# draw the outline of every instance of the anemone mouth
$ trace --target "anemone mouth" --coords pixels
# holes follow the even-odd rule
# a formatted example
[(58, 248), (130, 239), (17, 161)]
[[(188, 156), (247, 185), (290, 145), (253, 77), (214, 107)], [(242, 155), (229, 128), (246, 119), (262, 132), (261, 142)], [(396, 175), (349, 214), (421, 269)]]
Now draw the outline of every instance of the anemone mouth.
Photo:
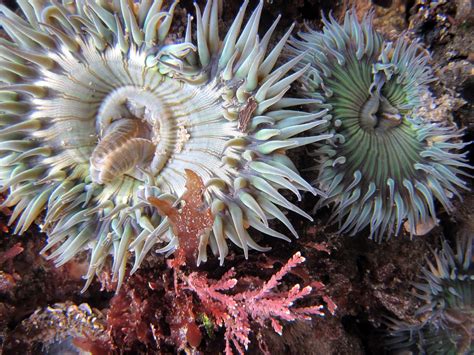
[(419, 175), (414, 166), (418, 162), (423, 160), (419, 155), (423, 149), (423, 143), (418, 140), (414, 125), (411, 120), (412, 107), (407, 101), (401, 85), (397, 88), (397, 75), (391, 75), (390, 80), (383, 73), (366, 70), (375, 64), (367, 60), (361, 62), (355, 61), (344, 66), (334, 68), (331, 77), (326, 79), (325, 86), (332, 88), (337, 88), (326, 101), (332, 108), (334, 131), (339, 139), (336, 151), (337, 158), (333, 167), (343, 171), (346, 177), (345, 183), (350, 184), (354, 174), (361, 175), (360, 185), (365, 186), (362, 191), (369, 191), (369, 184), (373, 182), (384, 200), (389, 197), (389, 188), (386, 184), (388, 176), (395, 181), (403, 181)]
[(415, 234), (417, 225), (436, 221), (435, 200), (439, 201), (449, 213), (453, 209), (450, 199), (453, 195), (458, 195), (457, 188), (466, 189), (466, 184), (458, 175), (469, 175), (461, 169), (470, 168), (463, 153), (459, 153), (467, 144), (458, 141), (463, 134), (454, 127), (431, 122), (418, 115), (419, 109), (423, 104), (420, 99), (428, 90), (427, 84), (433, 80), (431, 70), (427, 64), (428, 56), (414, 43), (409, 44), (403, 37), (394, 42), (384, 42), (383, 37), (372, 28), (372, 15), (366, 16), (360, 23), (354, 12), (347, 12), (342, 25), (333, 19), (323, 19), (324, 27), (322, 32), (312, 31), (299, 33), (299, 38), (292, 38), (287, 50), (290, 57), (305, 54), (299, 66), (312, 65), (301, 81), (299, 93), (305, 97), (320, 100), (313, 106), (315, 110), (326, 109), (328, 123), (313, 130), (318, 134), (329, 133), (335, 134), (326, 144), (316, 143), (314, 154), (317, 158), (317, 170), (320, 174), (313, 183), (327, 193), (327, 198), (322, 198), (315, 208), (325, 205), (334, 205), (332, 220), (337, 221), (340, 233), (353, 235), (369, 226), (371, 238), (381, 241), (385, 237), (399, 234), (402, 223), (408, 221), (410, 234)]
[(359, 112), (359, 126), (367, 132), (376, 132), (377, 135), (388, 134), (390, 130), (401, 125), (403, 121), (401, 112), (390, 102), (390, 98), (387, 98), (381, 91), (379, 87), (375, 92), (370, 92), (369, 96)]
[[(220, 159), (224, 154), (226, 140), (242, 135), (231, 121), (223, 120), (225, 100), (221, 98), (222, 90), (216, 86), (216, 81), (199, 86), (201, 90), (195, 85), (161, 74), (156, 66), (149, 66), (149, 57), (144, 50), (130, 48), (124, 55), (118, 46), (107, 48), (98, 57), (93, 43), (83, 42), (81, 54), (82, 60), (72, 59), (69, 53), (58, 52), (52, 57), (61, 71), (56, 74), (48, 73), (41, 81), (41, 85), (49, 90), (48, 97), (36, 100), (34, 105), (42, 105), (41, 114), (45, 117), (59, 117), (53, 128), (53, 134), (64, 133), (56, 136), (44, 136), (56, 148), (67, 147), (68, 158), (78, 165), (89, 165), (89, 175), (93, 183), (118, 185), (125, 179), (131, 178), (143, 183), (148, 175), (161, 178), (158, 185), (164, 193), (172, 193), (179, 197), (184, 192), (185, 182), (183, 171), (187, 168), (199, 173), (205, 181), (215, 174), (221, 164)], [(182, 165), (180, 169), (171, 164), (171, 160)], [(205, 144), (213, 149), (206, 152)], [(94, 83), (94, 89), (90, 89), (89, 83)]]
[[(178, 1), (174, 1), (168, 10), (163, 10), (161, 1), (80, 1), (64, 4), (54, 1), (18, 2), (23, 14), (19, 16), (0, 4), (0, 23), (11, 40), (0, 40), (0, 58), (4, 64), (0, 69), (0, 108), (2, 112), (0, 154), (0, 185), (10, 193), (4, 205), (15, 208), (9, 224), (16, 222), (15, 234), (24, 232), (45, 208), (46, 214), (42, 228), (48, 235), (48, 244), (43, 251), (59, 265), (64, 264), (82, 249), (92, 249), (86, 287), (104, 264), (109, 254), (113, 256), (112, 270), (121, 284), (129, 256), (135, 255), (133, 272), (156, 244), (166, 243), (158, 252), (172, 253), (180, 244), (166, 218), (150, 205), (149, 198), (160, 198), (177, 204), (185, 191), (187, 169), (193, 171), (205, 183), (204, 200), (211, 209), (214, 220), (211, 230), (200, 236), (197, 263), (206, 261), (209, 248), (223, 262), (228, 252), (227, 238), (242, 249), (247, 257), (249, 249), (264, 251), (269, 249), (258, 245), (249, 234), (250, 227), (273, 237), (289, 240), (287, 236), (271, 228), (269, 222), (272, 218), (281, 221), (293, 235), (297, 233), (281, 209), (289, 209), (307, 218), (312, 218), (281, 194), (279, 190), (290, 190), (300, 199), (300, 191), (318, 192), (299, 173), (285, 152), (290, 149), (332, 137), (328, 134), (300, 137), (301, 133), (323, 124), (324, 111), (309, 113), (294, 108), (317, 101), (287, 97), (290, 86), (307, 68), (289, 74), (302, 57), (298, 57), (274, 68), (292, 29), (291, 27), (272, 49), (269, 45), (279, 17), (261, 39), (257, 34), (263, 5), (262, 0), (244, 25), (244, 17), (249, 1), (244, 1), (224, 39), (220, 39), (218, 28), (220, 0), (209, 0), (202, 11), (197, 4), (195, 26), (189, 16), (184, 38), (172, 41), (168, 33)], [(194, 26), (196, 41), (192, 40)]]
[(133, 195), (129, 191), (143, 188), (149, 177), (153, 178), (153, 184), (163, 193), (174, 194), (178, 199), (185, 191), (184, 169), (190, 169), (198, 173), (206, 182), (213, 177), (224, 176), (219, 170), (223, 165), (221, 161), (226, 149), (225, 144), (228, 139), (244, 136), (232, 121), (222, 118), (227, 112), (221, 90), (214, 81), (201, 86), (201, 91), (193, 84), (175, 79), (160, 73), (158, 67), (149, 65), (149, 57), (144, 50), (131, 48), (124, 54), (118, 46), (106, 47), (99, 56), (93, 42), (86, 40), (81, 44), (82, 50), (77, 58), (63, 48), (50, 56), (59, 70), (48, 72), (36, 82), (48, 91), (48, 96), (27, 102), (35, 111), (30, 113), (37, 118), (55, 117), (55, 123), (44, 123), (44, 129), (32, 133), (36, 138), (45, 140), (55, 153), (44, 162), (65, 171), (72, 166), (81, 169), (80, 174), (85, 181), (91, 180), (93, 189), (104, 189), (110, 191), (107, 197), (122, 201), (131, 201)]

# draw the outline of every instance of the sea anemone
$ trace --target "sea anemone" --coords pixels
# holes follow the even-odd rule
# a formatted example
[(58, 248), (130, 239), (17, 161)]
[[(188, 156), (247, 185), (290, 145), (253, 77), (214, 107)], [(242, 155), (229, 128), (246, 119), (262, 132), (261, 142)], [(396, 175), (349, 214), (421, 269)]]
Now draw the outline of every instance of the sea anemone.
[(457, 239), (456, 254), (452, 250), (447, 241), (444, 241), (442, 251), (434, 253), (435, 265), (428, 260), (427, 266), (422, 269), (422, 281), (414, 285), (418, 292), (417, 297), (423, 301), (424, 305), (418, 309), (415, 315), (421, 320), (419, 324), (410, 324), (399, 321), (393, 321), (391, 325), (390, 338), (387, 343), (387, 347), (392, 350), (409, 350), (424, 354), (464, 354), (473, 353), (474, 347), (472, 340), (474, 328), (474, 267), (472, 251), (474, 239), (472, 235), (464, 236)]
[(372, 14), (366, 15), (360, 23), (354, 11), (346, 12), (343, 24), (339, 24), (334, 18), (323, 18), (324, 28), (322, 33), (309, 29), (290, 41), (288, 51), (291, 56), (305, 55), (299, 66), (312, 65), (302, 78), (299, 93), (304, 97), (320, 100), (318, 104), (311, 106), (316, 110), (326, 109), (327, 125), (317, 126), (318, 134), (334, 134), (333, 138), (323, 143), (317, 143), (313, 153), (317, 158), (317, 165), (313, 168), (319, 172), (314, 184), (328, 194), (315, 206), (333, 205), (332, 221), (339, 223), (340, 233), (353, 235), (370, 225), (370, 238), (380, 241), (386, 236), (398, 235), (402, 224), (406, 221), (411, 235), (421, 226), (436, 223), (435, 199), (439, 201), (448, 213), (454, 209), (450, 200), (453, 195), (460, 196), (457, 188), (466, 189), (466, 184), (458, 175), (468, 175), (461, 169), (470, 167), (461, 151), (468, 144), (461, 141), (462, 132), (453, 125), (430, 121), (422, 115), (423, 95), (429, 95), (427, 84), (434, 80), (428, 63), (429, 57), (416, 43), (410, 43), (402, 36), (393, 43), (384, 41), (381, 35), (373, 29)]
[(279, 17), (260, 40), (257, 33), (264, 1), (259, 4), (241, 30), (248, 1), (244, 1), (222, 42), (218, 36), (220, 1), (208, 0), (203, 13), (196, 4), (196, 33), (192, 34), (192, 17), (188, 16), (184, 38), (173, 40), (169, 30), (178, 1), (174, 1), (166, 12), (162, 10), (162, 1), (32, 1), (18, 1), (22, 17), (0, 4), (0, 22), (9, 39), (0, 39), (1, 112), (0, 185), (9, 195), (3, 206), (14, 207), (10, 223), (16, 222), (15, 233), (22, 233), (46, 210), (41, 228), (49, 237), (44, 251), (53, 250), (48, 256), (61, 266), (83, 249), (92, 248), (86, 286), (103, 265), (108, 255), (113, 255), (112, 271), (121, 284), (129, 254), (135, 254), (133, 271), (138, 268), (145, 255), (158, 243), (168, 243), (157, 252), (171, 253), (180, 244), (167, 219), (149, 204), (149, 197), (165, 200), (178, 205), (185, 190), (186, 170), (197, 174), (205, 185), (204, 200), (212, 211), (213, 223), (208, 232), (199, 236), (197, 263), (206, 261), (208, 244), (221, 263), (228, 252), (226, 237), (240, 247), (247, 257), (249, 249), (264, 251), (269, 249), (256, 244), (246, 229), (252, 227), (270, 236), (288, 240), (285, 235), (270, 228), (269, 219), (279, 220), (297, 237), (296, 231), (279, 207), (310, 217), (278, 191), (285, 188), (300, 197), (300, 190), (316, 193), (315, 189), (303, 179), (285, 153), (290, 149), (325, 139), (328, 135), (295, 137), (300, 133), (324, 123), (321, 113), (307, 113), (293, 108), (316, 101), (284, 96), (291, 84), (303, 74), (304, 69), (290, 73), (302, 56), (294, 58), (274, 69), (292, 28), (270, 49), (269, 45)]

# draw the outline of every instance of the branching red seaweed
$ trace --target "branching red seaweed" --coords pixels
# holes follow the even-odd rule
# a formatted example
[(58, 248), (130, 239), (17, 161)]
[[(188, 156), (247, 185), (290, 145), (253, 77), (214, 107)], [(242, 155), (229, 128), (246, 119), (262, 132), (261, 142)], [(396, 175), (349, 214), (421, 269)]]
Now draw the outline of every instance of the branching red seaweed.
[[(158, 350), (165, 344), (174, 346), (177, 350), (196, 349), (200, 346), (203, 336), (199, 325), (209, 333), (209, 324), (214, 328), (224, 328), (225, 354), (232, 354), (234, 349), (241, 354), (248, 348), (252, 332), (269, 324), (275, 332), (281, 335), (283, 331), (283, 321), (309, 320), (312, 315), (323, 316), (322, 305), (298, 306), (294, 304), (315, 292), (319, 294), (324, 285), (319, 282), (315, 288), (310, 285), (301, 287), (298, 283), (286, 288), (281, 281), (289, 272), (305, 280), (310, 279), (304, 269), (299, 267), (305, 260), (299, 252), (294, 255), (272, 276), (266, 281), (259, 277), (243, 274), (238, 280), (236, 270), (232, 267), (218, 280), (210, 278), (208, 274), (201, 271), (189, 272), (189, 267), (196, 258), (200, 237), (209, 231), (213, 222), (213, 217), (209, 208), (203, 202), (204, 185), (200, 177), (190, 170), (186, 170), (187, 178), (186, 186), (187, 190), (183, 195), (181, 209), (175, 208), (170, 202), (151, 197), (148, 201), (158, 209), (159, 213), (168, 217), (174, 233), (179, 238), (179, 245), (174, 258), (162, 272), (160, 278), (156, 277), (157, 273), (142, 270), (130, 277), (124, 288), (112, 299), (108, 319), (110, 333), (119, 350), (131, 349), (136, 342), (144, 344), (147, 349)], [(328, 298), (323, 298), (332, 314), (336, 305)], [(204, 325), (203, 317), (209, 321)]]
[(151, 344), (153, 340), (152, 333), (150, 326), (156, 318), (160, 318), (160, 304), (156, 302), (151, 290), (147, 287), (147, 279), (138, 274), (126, 285), (126, 289), (118, 295), (112, 298), (110, 305), (110, 310), (107, 315), (108, 328), (114, 341), (121, 350), (132, 348), (135, 342), (143, 344), (147, 346)]
[(211, 315), (215, 321), (216, 325), (225, 327), (226, 354), (233, 354), (231, 343), (240, 354), (245, 353), (243, 348), (247, 349), (250, 342), (249, 337), (251, 330), (251, 322), (255, 322), (262, 328), (268, 320), (274, 331), (281, 335), (283, 331), (283, 327), (280, 321), (309, 320), (311, 315), (324, 316), (321, 305), (305, 307), (295, 307), (295, 302), (309, 295), (312, 291), (312, 286), (302, 287), (298, 284), (294, 285), (288, 290), (278, 292), (277, 288), (281, 283), (282, 278), (289, 273), (291, 269), (304, 262), (304, 258), (298, 252), (275, 274), (259, 288), (234, 294), (230, 293), (238, 283), (234, 269), (231, 269), (218, 281), (208, 279), (204, 273), (195, 272), (183, 277), (187, 285), (198, 297), (206, 313)]
[[(252, 334), (258, 329), (270, 325), (275, 332), (281, 335), (283, 331), (282, 321), (310, 320), (312, 315), (323, 316), (322, 305), (299, 306), (295, 304), (311, 295), (318, 295), (324, 287), (322, 283), (301, 287), (298, 283), (287, 287), (281, 280), (306, 260), (298, 252), (277, 272), (265, 282), (259, 278), (241, 275), (238, 280), (236, 270), (232, 267), (218, 280), (209, 278), (207, 273), (200, 271), (188, 273), (180, 268), (163, 270), (162, 277), (156, 278), (157, 273), (142, 270), (131, 276), (117, 295), (112, 299), (107, 317), (109, 330), (117, 350), (137, 349), (137, 344), (143, 344), (147, 350), (157, 351), (167, 344), (179, 350), (196, 349), (200, 346), (210, 321), (214, 329), (224, 328), (225, 354), (232, 354), (234, 349), (241, 355), (248, 348)], [(323, 296), (330, 312), (334, 311), (335, 305), (329, 298)], [(241, 282), (245, 284), (244, 290), (240, 292), (238, 287)], [(203, 316), (209, 321), (207, 325), (203, 320)]]

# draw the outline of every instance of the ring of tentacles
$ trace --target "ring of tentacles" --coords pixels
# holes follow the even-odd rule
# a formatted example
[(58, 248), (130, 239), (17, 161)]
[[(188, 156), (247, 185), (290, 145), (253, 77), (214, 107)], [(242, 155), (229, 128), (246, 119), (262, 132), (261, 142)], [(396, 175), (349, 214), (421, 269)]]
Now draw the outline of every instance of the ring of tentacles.
[(455, 125), (432, 121), (429, 117), (424, 117), (421, 109), (425, 103), (423, 97), (429, 96), (428, 83), (434, 80), (428, 61), (429, 57), (416, 42), (410, 43), (403, 35), (393, 42), (387, 41), (373, 27), (371, 13), (359, 21), (355, 11), (348, 11), (342, 24), (333, 19), (323, 18), (324, 27), (321, 32), (309, 29), (300, 33), (298, 38), (292, 38), (288, 47), (289, 57), (305, 55), (297, 67), (312, 66), (301, 79), (298, 92), (301, 96), (319, 101), (310, 108), (316, 112), (327, 110), (326, 123), (313, 129), (313, 134), (335, 134), (329, 141), (319, 142), (309, 151), (316, 159), (315, 169), (318, 176), (313, 183), (328, 195), (318, 201), (316, 208), (328, 205), (333, 205), (332, 220), (339, 224), (339, 233), (353, 235), (369, 227), (370, 237), (378, 241), (399, 234), (403, 223), (412, 236), (417, 230), (437, 223), (435, 200), (439, 201), (448, 213), (454, 210), (451, 196), (460, 196), (459, 189), (468, 189), (461, 176), (469, 176), (468, 171), (470, 167), (463, 151), (468, 143), (462, 141), (463, 133)]
[(0, 185), (3, 191), (10, 190), (4, 206), (14, 207), (10, 223), (16, 222), (15, 233), (23, 233), (46, 210), (42, 229), (49, 236), (45, 251), (61, 266), (83, 249), (91, 248), (90, 265), (86, 276), (88, 285), (109, 255), (113, 255), (113, 273), (121, 283), (129, 256), (134, 254), (134, 271), (156, 243), (165, 243), (159, 252), (173, 252), (180, 244), (167, 219), (149, 204), (150, 196), (178, 205), (185, 190), (187, 169), (200, 177), (205, 187), (202, 197), (212, 213), (213, 225), (199, 237), (197, 262), (206, 261), (209, 247), (222, 261), (228, 252), (227, 238), (242, 249), (247, 257), (248, 249), (268, 250), (255, 242), (247, 231), (251, 227), (271, 236), (288, 240), (287, 236), (271, 228), (269, 220), (278, 219), (296, 236), (296, 231), (281, 209), (288, 209), (311, 218), (280, 193), (282, 189), (290, 190), (300, 198), (300, 191), (317, 192), (299, 174), (285, 152), (289, 149), (325, 139), (331, 135), (296, 136), (325, 122), (320, 118), (325, 112), (307, 113), (296, 108), (314, 101), (289, 97), (285, 94), (291, 85), (304, 71), (291, 72), (302, 56), (298, 56), (280, 65), (275, 65), (292, 28), (270, 49), (269, 43), (279, 20), (277, 19), (261, 39), (257, 35), (263, 2), (256, 7), (247, 22), (243, 24), (248, 1), (244, 2), (222, 41), (219, 34), (220, 1), (209, 0), (203, 11), (196, 5), (194, 22), (190, 15), (183, 38), (173, 39), (170, 30), (177, 0), (166, 10), (162, 10), (162, 1), (35, 1), (18, 1), (22, 16), (0, 5), (0, 22), (9, 39), (0, 39), (1, 77)]

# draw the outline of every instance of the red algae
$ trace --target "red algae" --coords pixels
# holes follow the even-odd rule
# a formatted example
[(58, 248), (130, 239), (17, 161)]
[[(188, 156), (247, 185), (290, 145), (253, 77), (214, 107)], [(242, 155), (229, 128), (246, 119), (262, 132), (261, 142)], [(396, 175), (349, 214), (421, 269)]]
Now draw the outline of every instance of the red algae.
[(147, 200), (156, 208), (161, 215), (168, 217), (174, 233), (177, 237), (179, 241), (179, 247), (175, 258), (175, 262), (192, 264), (190, 263), (196, 260), (200, 237), (210, 232), (214, 221), (210, 208), (205, 207), (203, 200), (203, 194), (205, 187), (201, 178), (192, 170), (186, 169), (186, 186), (187, 190), (182, 197), (183, 205), (181, 209), (176, 208), (168, 201), (152, 197)]
[[(19, 275), (12, 271), (10, 272), (6, 272), (0, 269), (0, 293), (5, 293), (12, 289), (16, 286), (16, 282), (20, 279)], [(21, 245), (21, 243), (17, 243), (11, 247), (11, 248), (4, 252), (0, 253), (0, 266), (3, 266), (4, 263), (11, 261), (18, 255), (23, 252), (24, 248)]]
[[(231, 269), (218, 280), (207, 279), (207, 274), (195, 272), (187, 276), (183, 276), (188, 288), (196, 294), (200, 301), (202, 312), (211, 317), (217, 326), (225, 328), (225, 351), (226, 355), (233, 354), (234, 347), (240, 355), (244, 353), (250, 343), (250, 335), (252, 331), (252, 322), (263, 328), (267, 322), (277, 334), (282, 335), (283, 327), (281, 320), (288, 322), (299, 320), (310, 320), (312, 315), (323, 316), (323, 305), (315, 305), (303, 307), (294, 304), (313, 293), (313, 287), (309, 286), (301, 287), (298, 283), (292, 286), (287, 290), (281, 291), (277, 288), (282, 282), (283, 277), (290, 273), (292, 269), (303, 263), (306, 259), (298, 252), (284, 264), (282, 268), (267, 281), (263, 282), (261, 286), (241, 292), (234, 292), (238, 282), (235, 270)], [(332, 302), (330, 311), (334, 312), (333, 306)]]
[(23, 252), (24, 248), (21, 245), (21, 243), (17, 243), (9, 249), (7, 251), (0, 253), (0, 266), (7, 261), (12, 259), (16, 256)]
[(143, 344), (151, 349), (157, 350), (154, 343), (151, 325), (156, 329), (161, 328), (158, 321), (161, 317), (161, 313), (162, 305), (158, 296), (159, 293), (152, 290), (148, 284), (148, 279), (151, 275), (143, 275), (137, 274), (130, 278), (118, 294), (111, 299), (109, 311), (107, 313), (107, 323), (108, 331), (111, 336), (115, 348), (121, 351), (130, 350), (139, 345)]

